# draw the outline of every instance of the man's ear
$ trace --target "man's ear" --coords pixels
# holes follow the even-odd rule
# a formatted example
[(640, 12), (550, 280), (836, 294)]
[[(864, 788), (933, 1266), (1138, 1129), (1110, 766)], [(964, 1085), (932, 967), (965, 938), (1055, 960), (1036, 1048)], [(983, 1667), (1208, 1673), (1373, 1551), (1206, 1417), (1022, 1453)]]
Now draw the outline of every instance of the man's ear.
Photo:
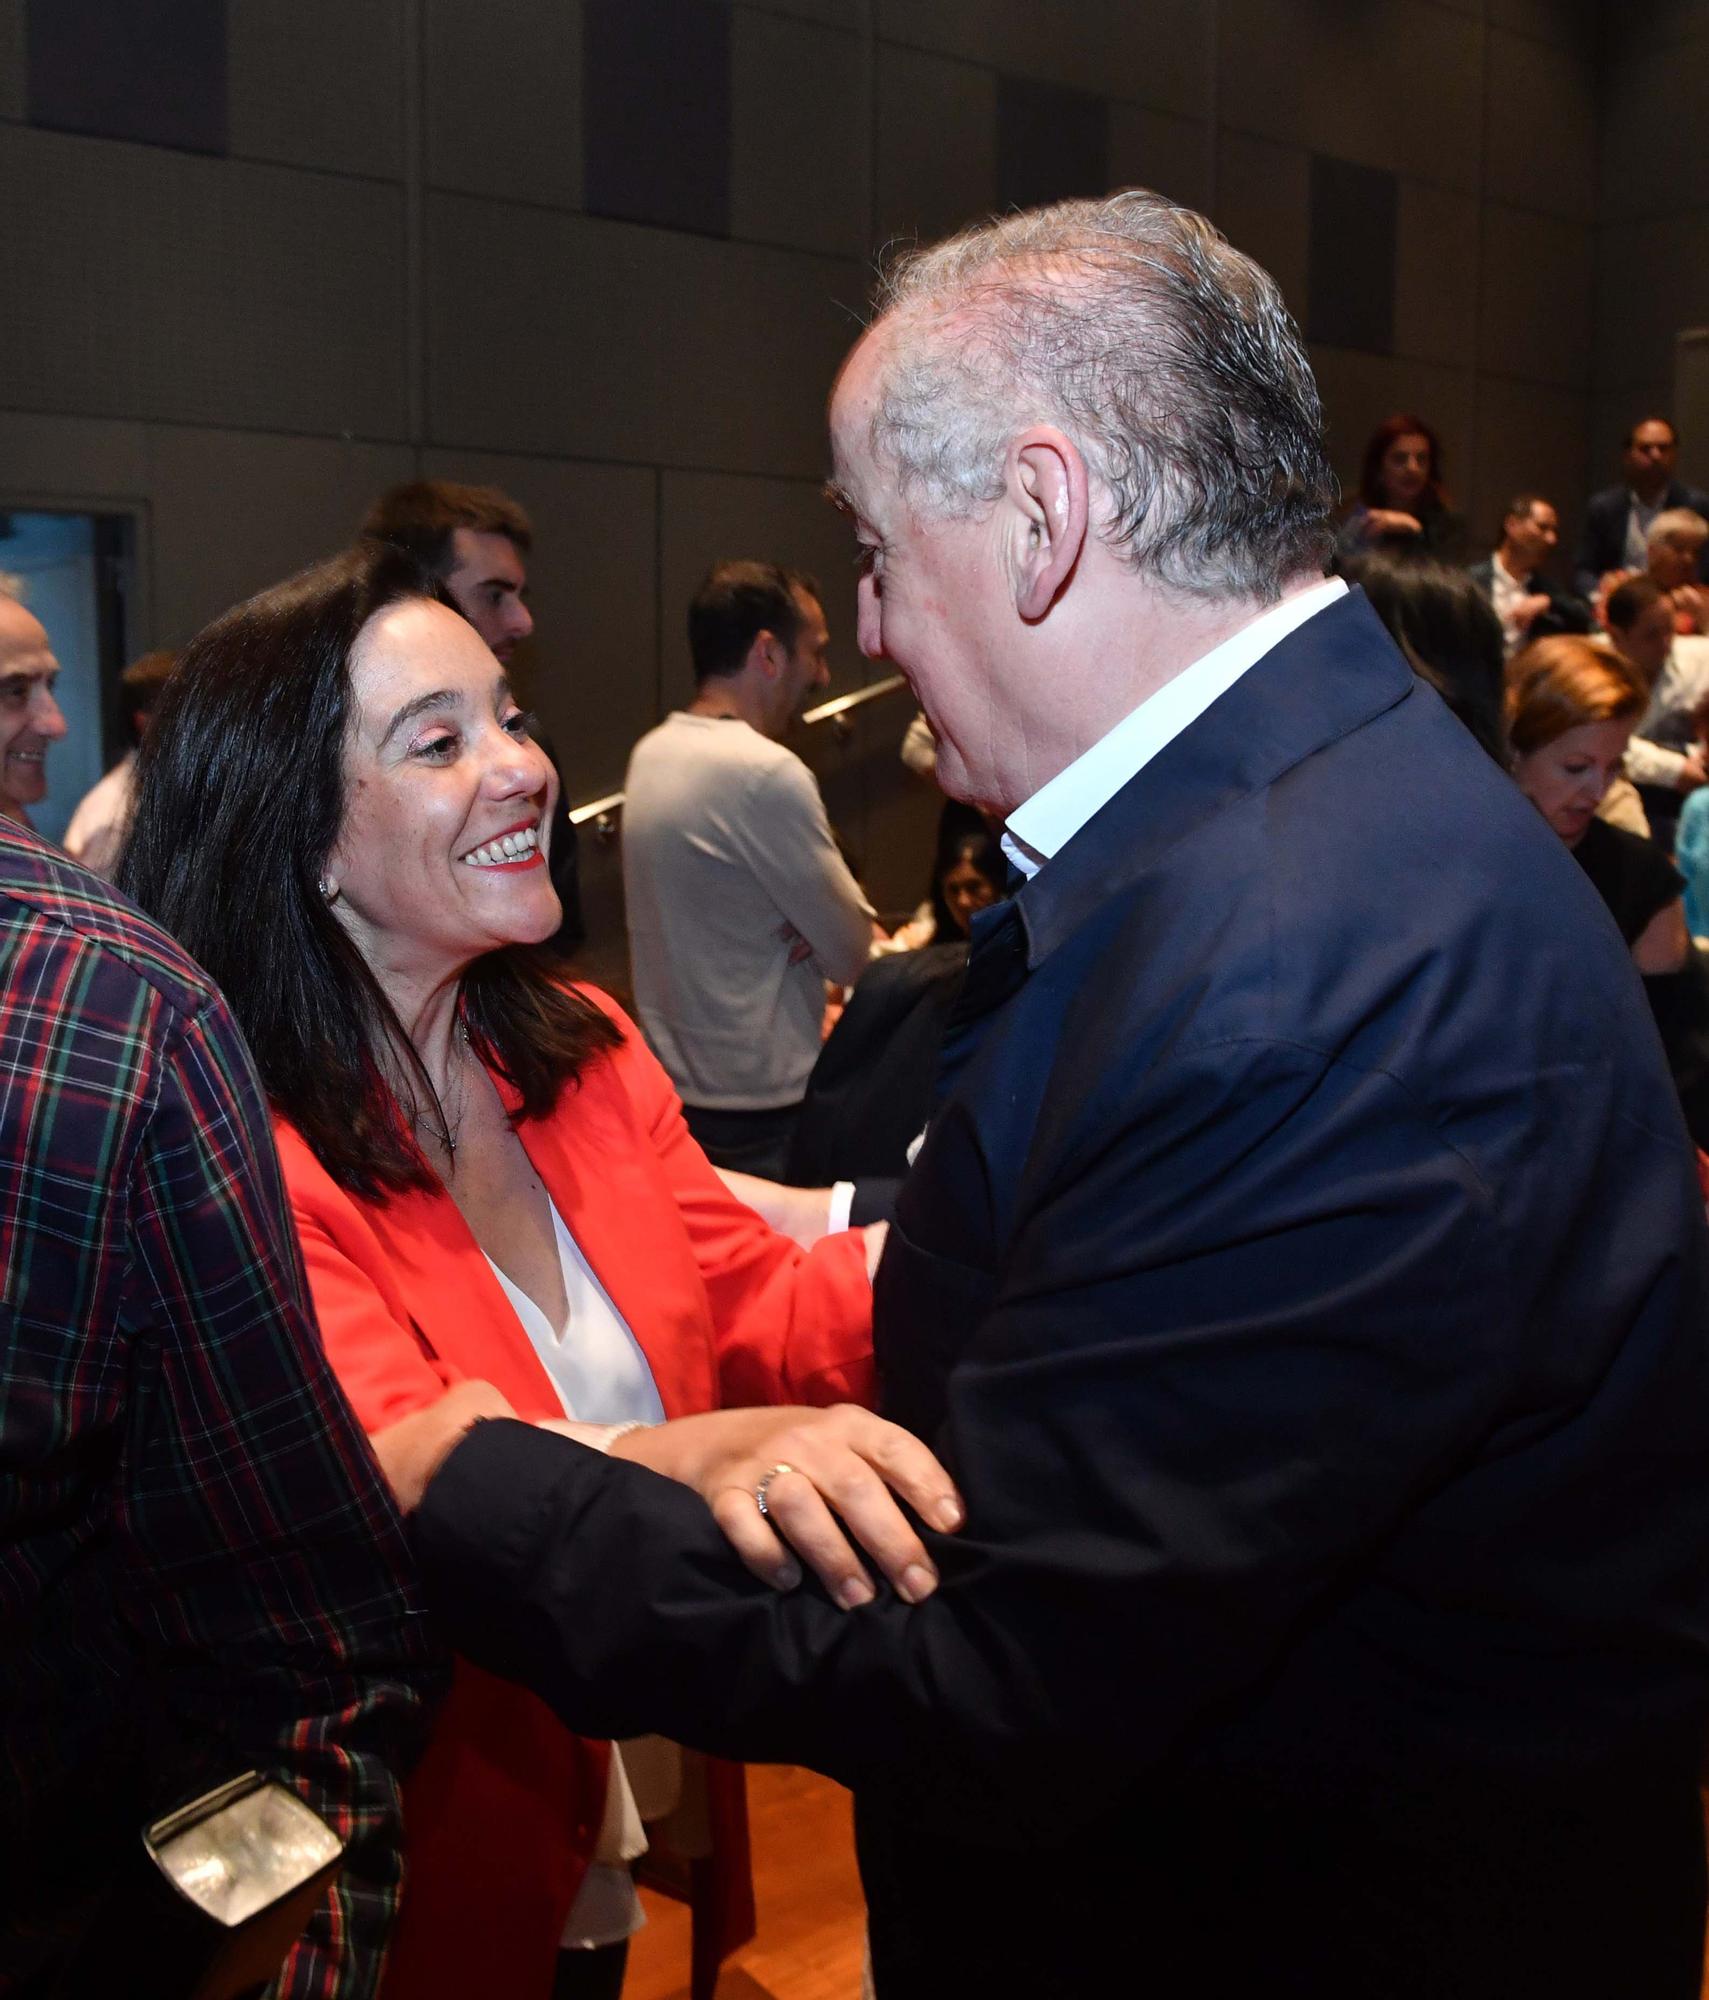
[(1055, 427), (1035, 426), (1019, 435), (1011, 449), (1008, 483), (1010, 502), (1021, 513), (1023, 538), (1014, 562), (1016, 608), (1031, 623), (1043, 618), (1071, 577), (1085, 543), (1089, 520), (1088, 478), (1085, 463), (1077, 447)]
[(759, 677), (766, 680), (776, 680), (786, 657), (786, 652), (770, 629), (762, 628), (755, 636), (744, 664), (746, 668), (756, 669)]

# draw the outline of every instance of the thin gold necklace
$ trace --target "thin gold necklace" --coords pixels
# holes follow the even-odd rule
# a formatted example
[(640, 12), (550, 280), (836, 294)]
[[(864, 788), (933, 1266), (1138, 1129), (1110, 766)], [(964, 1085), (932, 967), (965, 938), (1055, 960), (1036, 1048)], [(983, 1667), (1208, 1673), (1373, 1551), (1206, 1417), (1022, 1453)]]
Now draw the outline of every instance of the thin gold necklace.
[(435, 1093), (435, 1106), (439, 1113), (440, 1135), (450, 1162), (454, 1165), (462, 1125), (467, 1106), (467, 1080), (466, 1063), (461, 1052), (469, 1047), (469, 1037), (466, 1023), (459, 1020), (453, 1047), (457, 1060), (458, 1103), (454, 1120), (448, 1117), (444, 1101)]

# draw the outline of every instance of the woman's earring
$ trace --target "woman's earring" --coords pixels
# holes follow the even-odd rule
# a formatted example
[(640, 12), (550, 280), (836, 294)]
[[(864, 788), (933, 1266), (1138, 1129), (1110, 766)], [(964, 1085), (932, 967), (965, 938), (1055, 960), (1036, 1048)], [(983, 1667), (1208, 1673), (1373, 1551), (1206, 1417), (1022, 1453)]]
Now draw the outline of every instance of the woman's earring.
[(338, 894), (338, 885), (327, 876), (323, 875), (318, 878), (318, 885), (319, 892), (324, 902), (329, 905), (336, 901)]

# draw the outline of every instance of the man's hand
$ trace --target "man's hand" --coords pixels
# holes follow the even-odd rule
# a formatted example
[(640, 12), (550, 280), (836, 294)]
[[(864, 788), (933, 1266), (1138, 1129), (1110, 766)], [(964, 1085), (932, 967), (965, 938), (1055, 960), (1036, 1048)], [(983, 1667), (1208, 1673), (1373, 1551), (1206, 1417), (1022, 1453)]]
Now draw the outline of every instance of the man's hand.
[(1675, 615), (1676, 630), (1702, 634), (1709, 629), (1709, 597), (1700, 585), (1682, 585), (1670, 593), (1670, 603)]
[(1685, 755), (1685, 760), (1674, 781), (1676, 789), (1682, 793), (1689, 793), (1709, 782), (1709, 766), (1705, 766), (1705, 752), (1700, 748)]
[(455, 1384), (438, 1401), (372, 1435), (369, 1441), (401, 1510), (408, 1514), (420, 1505), (427, 1487), (442, 1463), (474, 1423), (485, 1418), (513, 1418), (517, 1414), (503, 1394), (486, 1381), (472, 1380)]
[(1546, 593), (1531, 593), (1517, 600), (1512, 607), (1512, 617), (1518, 630), (1527, 634), (1538, 616), (1549, 609), (1551, 601)]
[(813, 958), (813, 948), (810, 942), (796, 930), (793, 925), (786, 921), (778, 928), (777, 937), (788, 946), (788, 964), (793, 967)]
[[(936, 1588), (938, 1577), (924, 1546), (895, 1502), (898, 1494), (930, 1525), (948, 1533), (961, 1525), (964, 1510), (950, 1478), (926, 1446), (901, 1428), (851, 1404), (825, 1410), (794, 1408), (732, 1410), (688, 1417), (619, 1437), (610, 1452), (693, 1487), (706, 1501), (734, 1548), (754, 1574), (779, 1589), (792, 1588), (801, 1574), (790, 1549), (814, 1569), (835, 1601), (847, 1610), (870, 1601), (875, 1590), (850, 1540), (869, 1552), (904, 1602), (918, 1603)], [(756, 1494), (764, 1481), (767, 1514), (761, 1515)]]

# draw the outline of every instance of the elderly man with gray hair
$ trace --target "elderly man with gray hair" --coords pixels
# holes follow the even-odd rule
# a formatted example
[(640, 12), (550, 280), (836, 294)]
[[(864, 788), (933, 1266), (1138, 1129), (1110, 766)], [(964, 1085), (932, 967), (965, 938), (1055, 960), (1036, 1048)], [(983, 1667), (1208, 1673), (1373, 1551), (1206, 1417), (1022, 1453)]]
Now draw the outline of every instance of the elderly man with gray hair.
[[(945, 787), (1004, 819), (1019, 890), (978, 918), (929, 1126), (877, 1276), (875, 1337), (886, 1409), (936, 1448), (966, 1503), (962, 1532), (926, 1531), (942, 1588), (843, 1611), (809, 1585), (772, 1595), (732, 1561), (694, 1496), (510, 1422), (382, 1439), (437, 1599), (468, 1654), (541, 1690), (578, 1729), (621, 1735), (655, 1727), (729, 1754), (812, 1763), (853, 1785), (880, 2000), (1133, 1991), (1177, 2000), (1695, 1997), (1703, 1939), (1703, 1854), (1695, 1785), (1709, 1681), (1709, 1264), (1691, 1149), (1628, 954), (1568, 852), (1396, 651), (1361, 596), (1322, 578), (1332, 489), (1314, 380), (1274, 283), (1190, 210), (1134, 192), (995, 220), (905, 261), (837, 380), (830, 411), (836, 494), (861, 544), (860, 641), (907, 673), (936, 736)], [(810, 1493), (782, 1462), (763, 1479), (758, 1509), (782, 1535), (815, 1533)]]
[(1701, 559), (1709, 540), (1709, 520), (1691, 507), (1664, 510), (1651, 524), (1646, 538), (1647, 576), (1668, 596), (1675, 613), (1676, 631), (1699, 634), (1709, 631), (1709, 594), (1699, 580)]

